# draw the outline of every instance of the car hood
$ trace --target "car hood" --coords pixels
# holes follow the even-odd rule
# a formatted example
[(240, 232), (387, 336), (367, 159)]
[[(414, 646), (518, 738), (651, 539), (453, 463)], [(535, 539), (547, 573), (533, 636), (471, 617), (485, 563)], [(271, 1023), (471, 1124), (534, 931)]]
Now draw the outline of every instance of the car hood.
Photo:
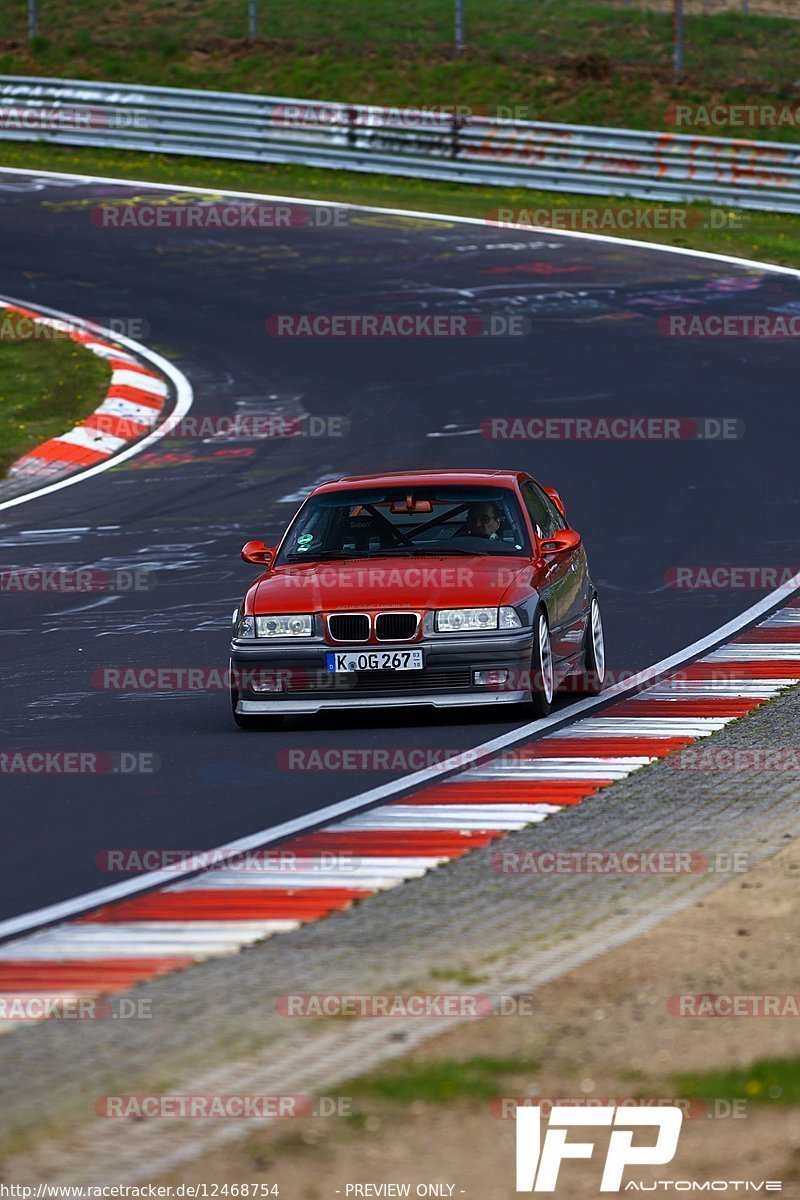
[(247, 596), (247, 611), (257, 614), (315, 612), (342, 610), (409, 609), (500, 606), (506, 593), (521, 576), (532, 576), (532, 567), (528, 560), (502, 556), (447, 556), (438, 557), (358, 559), (295, 564), (276, 568), (256, 581)]

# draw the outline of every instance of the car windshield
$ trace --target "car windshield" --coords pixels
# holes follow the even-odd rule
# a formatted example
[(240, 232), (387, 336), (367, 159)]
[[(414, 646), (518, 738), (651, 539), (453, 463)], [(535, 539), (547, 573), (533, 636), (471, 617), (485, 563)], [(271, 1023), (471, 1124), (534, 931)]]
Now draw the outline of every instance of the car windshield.
[(341, 558), (401, 557), (478, 554), (530, 556), (530, 543), (515, 493), (507, 488), (477, 486), (459, 487), (438, 487), (409, 485), (401, 488), (375, 488), (322, 493), (309, 499), (290, 527), (277, 563), (291, 563)]

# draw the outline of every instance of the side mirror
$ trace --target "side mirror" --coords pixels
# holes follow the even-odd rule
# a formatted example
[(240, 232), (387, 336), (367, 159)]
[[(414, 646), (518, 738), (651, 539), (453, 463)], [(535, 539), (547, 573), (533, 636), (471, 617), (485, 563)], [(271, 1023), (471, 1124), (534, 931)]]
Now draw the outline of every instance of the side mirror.
[(566, 519), (566, 510), (563, 502), (557, 490), (551, 487), (543, 487), (542, 489), (565, 519)]
[(541, 550), (543, 554), (553, 554), (558, 555), (573, 551), (580, 547), (582, 538), (575, 530), (559, 530), (541, 542)]
[(242, 560), (247, 563), (269, 567), (271, 565), (275, 555), (275, 549), (267, 547), (263, 541), (257, 540), (251, 540), (246, 543), (242, 549), (241, 554)]

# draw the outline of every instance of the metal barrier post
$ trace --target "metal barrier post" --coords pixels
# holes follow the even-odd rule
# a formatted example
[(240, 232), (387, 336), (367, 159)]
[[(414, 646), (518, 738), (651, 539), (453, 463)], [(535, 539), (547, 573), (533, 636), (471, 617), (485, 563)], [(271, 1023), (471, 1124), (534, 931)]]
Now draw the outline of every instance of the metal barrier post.
[(455, 0), (455, 49), (458, 54), (465, 48), (465, 25), (464, 0)]
[(674, 0), (674, 75), (676, 80), (680, 79), (683, 69), (683, 0)]

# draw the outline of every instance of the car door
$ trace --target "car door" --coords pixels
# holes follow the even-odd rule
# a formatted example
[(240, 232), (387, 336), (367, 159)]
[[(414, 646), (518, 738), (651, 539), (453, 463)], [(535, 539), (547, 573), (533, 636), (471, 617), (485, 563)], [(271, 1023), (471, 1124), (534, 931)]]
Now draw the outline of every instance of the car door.
[(549, 498), (535, 482), (527, 481), (522, 485), (521, 492), (537, 537), (537, 553), (544, 562), (541, 593), (548, 612), (551, 629), (551, 640), (554, 657), (558, 659), (575, 657), (583, 645), (586, 618), (583, 582), (586, 574), (585, 552), (582, 545), (572, 551), (555, 555), (541, 555), (540, 543), (558, 531), (568, 528), (568, 524)]

